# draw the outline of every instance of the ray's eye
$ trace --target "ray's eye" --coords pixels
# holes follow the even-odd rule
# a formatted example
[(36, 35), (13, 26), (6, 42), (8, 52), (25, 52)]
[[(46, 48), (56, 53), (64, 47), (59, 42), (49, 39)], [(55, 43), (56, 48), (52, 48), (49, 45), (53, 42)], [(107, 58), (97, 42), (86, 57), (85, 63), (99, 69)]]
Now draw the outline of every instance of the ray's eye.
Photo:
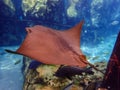
[(28, 28), (26, 30), (29, 34), (30, 32), (31, 34), (32, 30)]

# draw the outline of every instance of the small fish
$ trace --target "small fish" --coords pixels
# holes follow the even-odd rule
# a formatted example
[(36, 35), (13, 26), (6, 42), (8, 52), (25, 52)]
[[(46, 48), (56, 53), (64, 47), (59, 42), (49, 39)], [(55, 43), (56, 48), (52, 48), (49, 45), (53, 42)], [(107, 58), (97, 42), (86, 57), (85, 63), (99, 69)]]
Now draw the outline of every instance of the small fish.
[(115, 25), (119, 24), (119, 21), (116, 20), (112, 22), (111, 25)]
[(107, 55), (111, 54), (109, 53), (111, 52), (105, 52), (102, 54)]
[(16, 65), (20, 63), (21, 61), (22, 60), (17, 60), (14, 64)]
[(95, 60), (99, 58), (101, 56), (95, 56), (91, 59), (94, 60)]

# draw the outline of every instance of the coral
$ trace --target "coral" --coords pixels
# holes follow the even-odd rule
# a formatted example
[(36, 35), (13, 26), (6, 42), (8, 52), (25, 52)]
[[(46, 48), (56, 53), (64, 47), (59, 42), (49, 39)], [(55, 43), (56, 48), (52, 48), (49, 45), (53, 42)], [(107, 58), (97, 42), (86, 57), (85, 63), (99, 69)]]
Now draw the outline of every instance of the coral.
[[(24, 86), (24, 90), (63, 90), (65, 87), (65, 89), (69, 88), (69, 90), (83, 90), (85, 88), (90, 88), (90, 86), (90, 85), (94, 85), (91, 88), (95, 88), (95, 86), (94, 86), (96, 82), (100, 82), (102, 80), (103, 76), (103, 74), (102, 73), (95, 70), (92, 70), (94, 73), (90, 75), (91, 74), (85, 73), (86, 72), (79, 74), (81, 75), (76, 75), (72, 76), (72, 79), (71, 80), (65, 77), (59, 77), (55, 76), (55, 72), (61, 67), (58, 65), (50, 65), (40, 64), (36, 69), (32, 69), (28, 68), (30, 64), (30, 61), (28, 65), (27, 63), (27, 68), (24, 70), (26, 70)], [(107, 63), (105, 62), (97, 62), (99, 63), (95, 63), (95, 66), (103, 71), (105, 70), (106, 66)], [(28, 58), (24, 58), (27, 60), (28, 60)]]
[(3, 1), (11, 10), (15, 11), (15, 8), (11, 0), (3, 0)]
[(77, 3), (79, 0), (70, 0), (70, 5), (67, 10), (67, 15), (70, 17), (76, 17), (77, 15), (77, 11), (75, 7)]
[[(46, 12), (47, 10), (47, 12), (51, 11), (49, 7), (47, 6), (48, 0), (22, 0), (22, 8), (24, 12), (25, 17), (27, 13), (30, 14), (36, 17), (43, 16)], [(52, 2), (51, 0), (51, 5), (53, 5), (54, 6), (57, 1), (58, 3), (58, 0), (53, 0)], [(30, 13), (28, 13), (28, 12), (29, 12)]]
[(41, 9), (46, 9), (46, 6), (47, 0), (22, 0), (22, 7), (25, 15), (28, 11), (32, 10), (31, 14), (32, 12), (33, 14), (37, 12)]

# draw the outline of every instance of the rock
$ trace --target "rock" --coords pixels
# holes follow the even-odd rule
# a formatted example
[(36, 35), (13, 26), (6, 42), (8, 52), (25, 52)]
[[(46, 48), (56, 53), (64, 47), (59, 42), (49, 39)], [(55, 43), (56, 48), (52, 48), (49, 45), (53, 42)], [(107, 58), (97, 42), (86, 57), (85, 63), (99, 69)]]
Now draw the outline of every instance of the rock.
[(66, 79), (68, 78), (59, 78), (55, 76), (54, 75), (56, 71), (59, 67), (59, 65), (48, 65), (42, 64), (38, 67), (35, 69), (30, 69), (29, 67), (31, 59), (24, 57), (24, 61), (25, 59), (27, 60), (23, 63), (25, 63), (25, 70), (24, 72), (25, 78), (23, 90), (62, 90), (62, 88), (63, 88), (67, 85), (71, 83), (73, 81)]
[[(59, 77), (55, 76), (55, 73), (59, 70), (60, 66), (61, 65), (49, 65), (41, 64), (38, 66), (37, 67), (35, 66), (34, 65), (39, 65), (38, 64), (38, 63), (36, 64), (36, 62), (34, 63), (33, 64), (34, 67), (34, 70), (33, 68), (29, 68), (30, 64), (32, 64), (31, 62), (32, 60), (30, 58), (24, 57), (24, 73), (25, 77), (23, 90), (82, 90), (87, 87), (89, 86), (89, 89), (91, 84), (93, 85), (96, 82), (98, 82), (102, 80), (104, 75), (100, 72), (97, 71), (93, 69), (91, 70), (95, 73), (91, 74), (87, 73), (86, 72), (82, 73), (79, 75), (72, 75), (70, 80), (66, 77)], [(98, 62), (94, 64), (97, 68), (103, 71), (107, 69), (106, 68), (107, 63), (105, 62)], [(90, 88), (95, 88), (96, 86), (92, 87)], [(61, 73), (66, 73), (64, 72), (63, 72)], [(70, 85), (71, 83), (71, 87)]]

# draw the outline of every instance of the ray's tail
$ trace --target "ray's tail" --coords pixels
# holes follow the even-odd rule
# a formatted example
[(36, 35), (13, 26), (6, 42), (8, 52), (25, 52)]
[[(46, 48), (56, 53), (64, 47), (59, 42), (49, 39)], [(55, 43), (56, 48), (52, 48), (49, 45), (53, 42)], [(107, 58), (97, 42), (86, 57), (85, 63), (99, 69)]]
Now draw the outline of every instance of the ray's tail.
[(6, 49), (5, 50), (6, 52), (14, 54), (20, 54), (15, 51), (10, 50)]

